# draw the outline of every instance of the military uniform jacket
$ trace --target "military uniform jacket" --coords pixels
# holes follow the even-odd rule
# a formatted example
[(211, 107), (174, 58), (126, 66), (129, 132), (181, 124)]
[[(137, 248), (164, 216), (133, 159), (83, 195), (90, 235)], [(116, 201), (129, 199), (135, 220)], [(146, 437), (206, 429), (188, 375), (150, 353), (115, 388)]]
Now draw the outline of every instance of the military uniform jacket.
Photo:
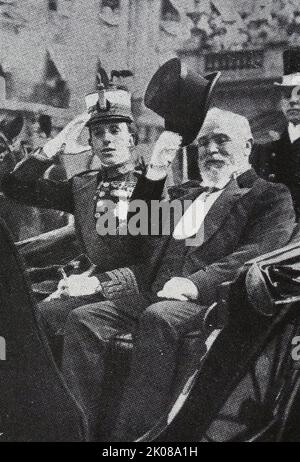
[(2, 186), (4, 194), (19, 202), (37, 207), (55, 209), (74, 214), (75, 218), (75, 227), (77, 235), (85, 252), (93, 263), (99, 268), (99, 272), (107, 271), (112, 269), (130, 265), (144, 258), (137, 252), (137, 245), (130, 236), (110, 235), (100, 236), (96, 230), (95, 203), (98, 185), (102, 182), (104, 188), (109, 185), (107, 193), (111, 194), (109, 188), (113, 183), (114, 189), (133, 190), (138, 175), (133, 171), (119, 174), (106, 183), (102, 172), (85, 172), (67, 181), (58, 182), (40, 178), (49, 165), (48, 160), (44, 163), (33, 158), (28, 158), (17, 170), (2, 177)]
[(298, 221), (300, 217), (300, 138), (293, 143), (291, 143), (287, 129), (278, 140), (261, 145), (256, 145), (253, 150), (250, 161), (257, 174), (268, 181), (276, 182), (285, 184), (289, 189), (291, 193)]

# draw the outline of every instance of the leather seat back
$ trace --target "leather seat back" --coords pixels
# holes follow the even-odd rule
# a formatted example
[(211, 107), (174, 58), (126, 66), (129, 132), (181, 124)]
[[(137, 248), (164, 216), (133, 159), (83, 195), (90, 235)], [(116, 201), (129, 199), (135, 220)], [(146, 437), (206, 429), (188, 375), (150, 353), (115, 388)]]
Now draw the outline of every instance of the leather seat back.
[(25, 276), (23, 265), (5, 225), (0, 220), (0, 333), (2, 349), (2, 356), (0, 362), (0, 421), (1, 441), (83, 441), (86, 437), (86, 426), (83, 413), (68, 391), (54, 362), (49, 348), (46, 343), (43, 333), (39, 330), (35, 315), (35, 303)]

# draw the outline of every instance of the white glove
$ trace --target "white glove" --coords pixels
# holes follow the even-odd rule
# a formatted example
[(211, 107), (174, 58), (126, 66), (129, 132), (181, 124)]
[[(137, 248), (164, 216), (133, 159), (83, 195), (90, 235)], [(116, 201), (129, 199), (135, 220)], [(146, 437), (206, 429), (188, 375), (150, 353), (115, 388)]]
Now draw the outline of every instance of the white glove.
[(72, 296), (90, 295), (101, 291), (100, 283), (97, 277), (93, 276), (88, 276), (83, 274), (81, 275), (72, 275), (67, 278), (60, 281), (58, 285), (57, 292), (61, 294), (61, 295)]
[(181, 301), (193, 300), (197, 300), (199, 294), (196, 285), (190, 280), (186, 278), (178, 277), (174, 277), (167, 281), (162, 290), (157, 293), (158, 297), (178, 300)]
[(181, 146), (182, 138), (179, 134), (169, 131), (164, 131), (159, 137), (154, 146), (150, 162), (146, 176), (150, 179), (157, 180), (162, 178), (166, 176), (169, 165), (172, 163), (178, 151)]
[(80, 143), (79, 139), (82, 132), (86, 124), (90, 117), (90, 115), (85, 112), (78, 116), (69, 123), (66, 126), (55, 138), (47, 142), (43, 147), (43, 151), (48, 158), (54, 157), (61, 148), (62, 145), (65, 144), (64, 152), (67, 154), (78, 154), (87, 151), (91, 149), (89, 145), (84, 145)]
[(163, 131), (155, 143), (152, 154), (150, 163), (154, 165), (160, 165), (158, 166), (169, 164), (173, 161), (175, 157), (177, 152), (181, 146), (182, 138), (179, 134), (169, 131)]

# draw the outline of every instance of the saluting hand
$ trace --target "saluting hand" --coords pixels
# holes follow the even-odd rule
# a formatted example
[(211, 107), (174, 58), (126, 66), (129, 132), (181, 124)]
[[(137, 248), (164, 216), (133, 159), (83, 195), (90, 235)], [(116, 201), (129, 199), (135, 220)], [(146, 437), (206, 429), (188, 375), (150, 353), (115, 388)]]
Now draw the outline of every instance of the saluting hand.
[(69, 123), (66, 126), (56, 137), (46, 143), (43, 148), (43, 151), (48, 158), (53, 158), (61, 148), (64, 143), (64, 153), (69, 154), (78, 154), (90, 150), (90, 146), (82, 143), (80, 139), (81, 135), (90, 116), (88, 113), (83, 113), (78, 116)]

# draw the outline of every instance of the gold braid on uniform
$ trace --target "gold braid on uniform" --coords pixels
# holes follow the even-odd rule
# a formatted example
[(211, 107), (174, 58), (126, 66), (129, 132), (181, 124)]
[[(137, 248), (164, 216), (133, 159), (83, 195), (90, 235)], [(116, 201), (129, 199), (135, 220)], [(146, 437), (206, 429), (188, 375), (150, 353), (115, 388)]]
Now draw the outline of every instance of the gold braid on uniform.
[(134, 274), (132, 270), (126, 267), (106, 272), (96, 276), (100, 282), (103, 295), (108, 299), (112, 299), (116, 300), (125, 296), (138, 294), (139, 290), (137, 282)]

